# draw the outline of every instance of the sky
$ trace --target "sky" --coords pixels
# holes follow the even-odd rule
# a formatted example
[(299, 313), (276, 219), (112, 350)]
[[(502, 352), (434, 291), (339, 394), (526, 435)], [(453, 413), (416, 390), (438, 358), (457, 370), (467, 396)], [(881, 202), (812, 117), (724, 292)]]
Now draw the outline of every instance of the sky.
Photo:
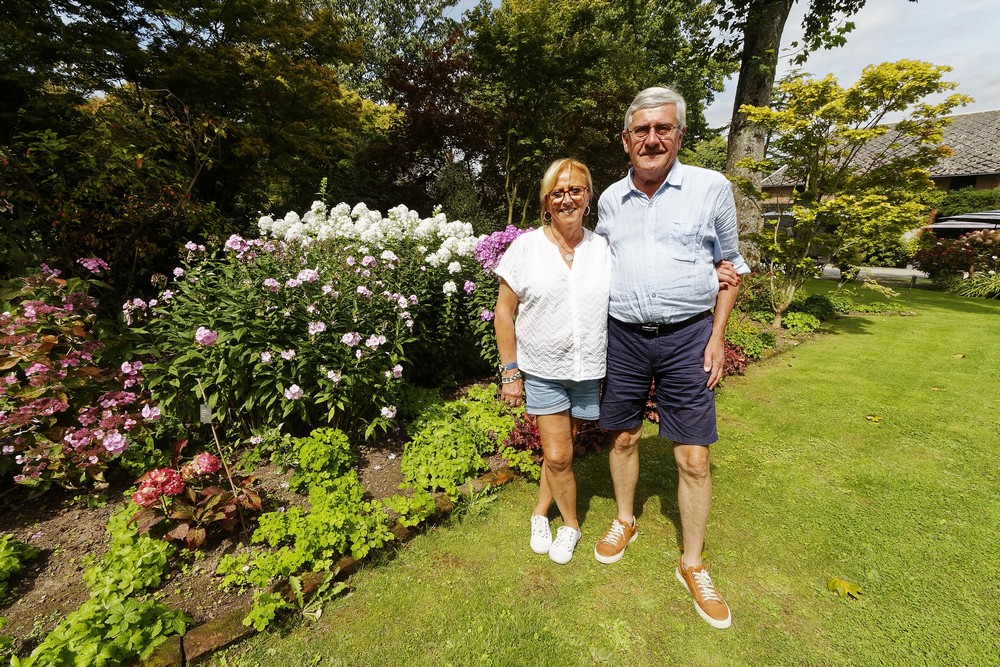
[[(961, 113), (1000, 109), (1000, 2), (996, 0), (920, 0), (915, 3), (904, 0), (868, 0), (865, 7), (851, 19), (856, 27), (848, 36), (845, 47), (815, 52), (801, 69), (816, 78), (832, 73), (843, 87), (853, 85), (866, 65), (903, 59), (914, 59), (955, 68), (945, 78), (959, 84), (957, 91), (972, 96), (976, 102), (955, 111)], [(736, 84), (735, 74), (705, 113), (710, 127), (722, 127), (730, 121)], [(797, 0), (785, 25), (782, 42), (784, 48), (801, 37), (801, 22), (809, 0)], [(458, 0), (456, 15), (475, 5), (475, 0)], [(778, 78), (792, 68), (784, 56), (779, 65)], [(900, 117), (887, 117), (889, 122)]]

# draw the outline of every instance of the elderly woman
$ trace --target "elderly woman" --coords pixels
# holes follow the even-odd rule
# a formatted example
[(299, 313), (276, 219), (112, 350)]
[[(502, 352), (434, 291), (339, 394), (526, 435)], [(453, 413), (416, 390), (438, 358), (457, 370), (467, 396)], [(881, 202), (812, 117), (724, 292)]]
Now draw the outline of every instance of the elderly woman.
[[(495, 270), (501, 281), (495, 312), (495, 328), (501, 364), (501, 397), (509, 406), (521, 405), (523, 394), (526, 412), (536, 416), (544, 460), (542, 466), (539, 494), (531, 519), (530, 549), (562, 565), (570, 561), (581, 535), (576, 511), (576, 484), (572, 468), (574, 437), (580, 421), (599, 417), (599, 383), (605, 374), (608, 305), (610, 284), (610, 256), (607, 241), (584, 227), (594, 192), (589, 168), (572, 158), (555, 160), (543, 176), (540, 192), (541, 227), (515, 239)], [(554, 499), (563, 523), (553, 541), (547, 515)]]

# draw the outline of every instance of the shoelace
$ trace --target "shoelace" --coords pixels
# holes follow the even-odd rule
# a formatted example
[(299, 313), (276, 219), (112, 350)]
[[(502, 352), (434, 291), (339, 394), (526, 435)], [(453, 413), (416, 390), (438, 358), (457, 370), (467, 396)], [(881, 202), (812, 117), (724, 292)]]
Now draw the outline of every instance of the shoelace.
[(717, 592), (711, 579), (707, 571), (703, 570), (691, 573), (701, 597), (706, 600), (723, 601)]
[(532, 520), (532, 536), (543, 537), (546, 535), (546, 524), (541, 521), (536, 521)]
[(625, 525), (616, 519), (615, 518), (608, 532), (601, 541), (611, 544), (615, 544), (624, 538)]
[(573, 545), (575, 533), (571, 530), (567, 530), (559, 529), (557, 533), (556, 537), (553, 543), (553, 547), (560, 546), (564, 546), (569, 547)]

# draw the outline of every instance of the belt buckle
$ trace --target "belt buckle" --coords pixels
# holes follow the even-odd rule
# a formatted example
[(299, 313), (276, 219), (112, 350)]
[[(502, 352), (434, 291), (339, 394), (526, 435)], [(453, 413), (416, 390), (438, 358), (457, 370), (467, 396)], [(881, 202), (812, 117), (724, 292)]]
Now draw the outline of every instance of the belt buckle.
[(648, 333), (653, 334), (657, 334), (659, 331), (659, 325), (641, 324), (639, 326), (642, 331)]

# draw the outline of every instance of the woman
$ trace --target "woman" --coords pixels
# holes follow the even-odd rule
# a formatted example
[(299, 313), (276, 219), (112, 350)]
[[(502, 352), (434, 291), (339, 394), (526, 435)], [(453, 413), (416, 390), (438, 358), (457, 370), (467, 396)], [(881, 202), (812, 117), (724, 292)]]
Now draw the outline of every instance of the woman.
[[(551, 164), (543, 177), (540, 191), (541, 227), (514, 240), (494, 271), (501, 279), (495, 313), (495, 328), (501, 364), (501, 398), (510, 406), (520, 405), (524, 393), (526, 412), (536, 416), (544, 458), (538, 499), (531, 518), (531, 549), (559, 564), (568, 563), (581, 536), (576, 509), (576, 485), (572, 467), (574, 437), (581, 420), (596, 420), (599, 415), (599, 382), (605, 376), (608, 301), (610, 284), (610, 256), (607, 241), (584, 227), (594, 192), (589, 168), (574, 159), (560, 159)], [(563, 522), (553, 541), (547, 514), (554, 499)]]

